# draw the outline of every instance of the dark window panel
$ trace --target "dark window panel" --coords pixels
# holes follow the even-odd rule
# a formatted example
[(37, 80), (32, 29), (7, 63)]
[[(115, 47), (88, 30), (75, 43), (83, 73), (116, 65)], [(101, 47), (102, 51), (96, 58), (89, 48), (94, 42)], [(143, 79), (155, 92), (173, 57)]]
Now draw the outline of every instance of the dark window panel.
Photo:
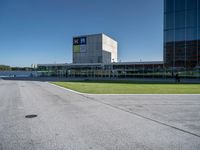
[(169, 31), (165, 31), (165, 40), (166, 44), (168, 42), (173, 42), (175, 38), (174, 37), (174, 32), (176, 31), (172, 30), (167, 30)]
[(196, 47), (198, 43), (197, 40), (194, 40), (190, 41), (186, 41), (186, 46), (194, 46), (195, 45)]
[(165, 14), (165, 29), (174, 29), (175, 24), (174, 19), (174, 13), (167, 13), (169, 14)]
[(173, 12), (174, 10), (174, 0), (165, 0), (166, 7), (165, 8), (165, 12)]
[(167, 5), (167, 0), (164, 0), (164, 12), (168, 11), (167, 10), (167, 6), (166, 3)]
[[(200, 5), (198, 9), (197, 12), (198, 25), (200, 28)], [(200, 2), (198, 3), (200, 4)]]
[(190, 45), (192, 46), (187, 46), (186, 56), (186, 60), (187, 68), (192, 68), (196, 66), (197, 64), (197, 45)]
[(185, 10), (186, 6), (185, 7), (186, 1), (187, 0), (175, 0), (175, 11), (181, 11)]
[(187, 3), (186, 8), (187, 9), (196, 9), (197, 7), (198, 2), (197, 1), (199, 0), (186, 0), (186, 5)]
[(197, 37), (199, 41), (200, 39), (200, 28), (198, 28), (198, 34), (197, 32), (198, 36), (199, 37)]
[(167, 20), (166, 17), (167, 19), (167, 14), (164, 14), (164, 30), (168, 29), (167, 28)]
[[(200, 0), (167, 0), (166, 2), (165, 0), (166, 5), (165, 12), (165, 30), (164, 57), (167, 66), (170, 67), (187, 67), (186, 69), (194, 67), (199, 63), (200, 65), (200, 22), (197, 21), (200, 20)], [(173, 1), (175, 2), (175, 6), (176, 10), (172, 10), (174, 9), (174, 5)], [(199, 32), (197, 29), (199, 25)], [(172, 8), (167, 8), (167, 7), (171, 7)], [(196, 40), (199, 39), (199, 41)]]
[(178, 67), (184, 67), (185, 61), (185, 53), (186, 49), (185, 45), (185, 41), (184, 40), (182, 41), (175, 42), (175, 66)]
[(197, 8), (200, 9), (200, 0), (197, 0)]
[(185, 15), (186, 17), (186, 12), (184, 11), (180, 11), (182, 12), (176, 12), (175, 15), (175, 27), (176, 29), (181, 28), (185, 28), (186, 26), (185, 21), (186, 23), (186, 19)]
[(170, 42), (165, 44), (165, 48), (166, 52), (165, 50), (166, 58), (165, 56), (166, 61), (166, 64), (168, 67), (173, 66), (174, 51), (175, 44), (174, 43), (174, 42)]
[(178, 29), (176, 30), (175, 31), (175, 41), (185, 41), (185, 29)]
[(193, 41), (197, 39), (197, 28), (187, 28), (186, 31), (186, 40), (189, 41)]
[(176, 60), (175, 63), (175, 67), (180, 67), (185, 68), (185, 61), (183, 60)]
[(188, 10), (186, 16), (187, 16), (187, 20), (186, 23), (187, 21), (186, 26), (189, 27), (197, 27), (197, 10)]

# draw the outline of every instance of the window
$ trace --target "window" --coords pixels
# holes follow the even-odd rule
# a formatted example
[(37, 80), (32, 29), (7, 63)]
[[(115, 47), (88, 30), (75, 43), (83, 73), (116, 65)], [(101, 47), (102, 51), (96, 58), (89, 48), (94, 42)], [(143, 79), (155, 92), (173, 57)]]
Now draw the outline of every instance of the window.
[(167, 30), (169, 31), (165, 31), (165, 42), (173, 42), (174, 40), (174, 30)]
[(196, 9), (197, 8), (197, 4), (198, 4), (197, 0), (186, 0), (186, 2), (187, 6), (186, 4), (187, 9)]
[(188, 11), (187, 12), (187, 16), (186, 14), (187, 18), (187, 27), (197, 27), (197, 10), (190, 10)]
[(185, 26), (185, 11), (181, 12), (179, 12), (175, 13), (175, 26), (176, 30), (178, 28), (184, 28)]
[(167, 13), (169, 14), (165, 14), (165, 29), (174, 29), (174, 13)]
[(175, 0), (175, 11), (180, 11), (185, 10), (185, 0)]
[(186, 40), (189, 41), (196, 40), (197, 38), (197, 29), (195, 28), (188, 28), (186, 31), (187, 35), (186, 33)]
[(165, 0), (165, 4), (166, 8), (165, 6), (165, 12), (173, 12), (174, 10), (174, 0)]
[(185, 29), (178, 29), (180, 30), (176, 30), (175, 33), (175, 41), (185, 41)]

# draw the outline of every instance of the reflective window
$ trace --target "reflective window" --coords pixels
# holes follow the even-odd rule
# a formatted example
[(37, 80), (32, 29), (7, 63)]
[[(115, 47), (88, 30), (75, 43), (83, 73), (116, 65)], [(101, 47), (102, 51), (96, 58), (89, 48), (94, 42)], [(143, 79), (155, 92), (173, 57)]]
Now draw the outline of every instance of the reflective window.
[(185, 10), (185, 6), (186, 2), (185, 4), (186, 0), (175, 0), (175, 11), (180, 11)]
[[(198, 25), (200, 28), (200, 6), (199, 4), (199, 9), (197, 13), (198, 17), (197, 16), (198, 21)], [(200, 2), (199, 1), (199, 3), (200, 3)]]
[(197, 0), (197, 6), (199, 10), (200, 8), (200, 0)]
[(187, 28), (186, 33), (187, 33), (186, 36), (186, 40), (190, 41), (198, 39), (197, 38), (197, 29), (195, 28)]
[(200, 40), (200, 29), (198, 29), (198, 40)]
[(174, 10), (174, 0), (165, 0), (166, 7), (165, 8), (165, 12), (173, 12)]
[(186, 2), (187, 6), (186, 4), (187, 9), (196, 9), (197, 7), (197, 2), (198, 4), (197, 0), (186, 0)]
[[(189, 67), (194, 67), (197, 63), (197, 59), (199, 59), (199, 64), (200, 62), (200, 0), (166, 0), (165, 3), (165, 11), (165, 24), (165, 43), (164, 45), (165, 49), (164, 57), (166, 62), (168, 66), (184, 67), (191, 68)], [(198, 52), (199, 54), (196, 53)]]
[(187, 27), (197, 27), (197, 10), (190, 10), (188, 11), (187, 12), (187, 16), (186, 14), (187, 18)]
[(186, 19), (185, 15), (186, 17), (184, 10), (183, 12), (179, 12), (175, 13), (175, 26), (176, 30), (178, 28), (185, 28), (185, 17)]
[(169, 14), (165, 14), (165, 29), (174, 29), (174, 13), (167, 13)]
[(175, 30), (175, 40), (178, 41), (185, 41), (185, 29), (178, 29), (180, 30)]
[(165, 42), (173, 42), (174, 40), (174, 30), (167, 30), (169, 31), (165, 31)]

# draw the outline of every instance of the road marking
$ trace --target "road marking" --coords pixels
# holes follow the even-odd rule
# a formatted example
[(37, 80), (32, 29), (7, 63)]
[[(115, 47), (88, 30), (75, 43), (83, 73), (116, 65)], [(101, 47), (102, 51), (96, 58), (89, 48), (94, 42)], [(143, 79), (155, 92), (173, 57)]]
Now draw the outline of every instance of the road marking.
[(60, 86), (57, 85), (49, 82), (46, 82), (51, 85), (65, 90), (68, 91), (81, 95), (85, 94), (83, 93), (81, 93), (77, 91), (73, 90)]

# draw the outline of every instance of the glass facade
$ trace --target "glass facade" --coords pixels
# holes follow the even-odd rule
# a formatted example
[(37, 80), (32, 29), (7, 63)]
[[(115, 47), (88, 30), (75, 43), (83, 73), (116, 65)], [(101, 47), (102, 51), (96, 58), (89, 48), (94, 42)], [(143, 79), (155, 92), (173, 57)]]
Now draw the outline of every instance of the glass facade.
[(171, 68), (183, 68), (187, 70), (200, 66), (200, 21), (199, 23), (200, 17), (200, 0), (164, 0), (164, 60), (166, 67)]

